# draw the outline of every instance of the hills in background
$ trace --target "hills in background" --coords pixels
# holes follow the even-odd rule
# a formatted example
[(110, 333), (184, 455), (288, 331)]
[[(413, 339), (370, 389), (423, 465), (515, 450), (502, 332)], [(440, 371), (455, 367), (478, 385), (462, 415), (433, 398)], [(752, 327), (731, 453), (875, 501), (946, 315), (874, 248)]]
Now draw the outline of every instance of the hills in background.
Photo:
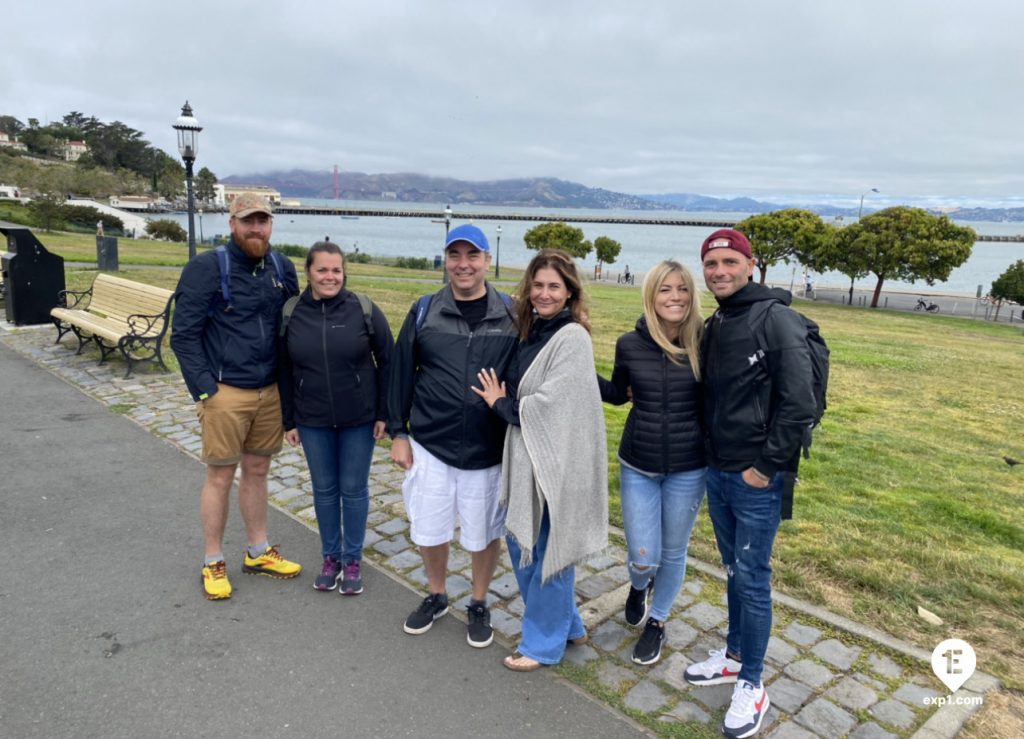
[[(790, 207), (805, 208), (826, 217), (857, 216), (857, 208), (842, 208), (828, 205), (766, 202), (746, 197), (720, 198), (688, 193), (652, 194), (632, 194), (620, 193), (555, 178), (523, 178), (483, 181), (470, 181), (412, 173), (374, 174), (347, 171), (339, 173), (339, 197), (344, 200), (420, 203), (440, 203), (536, 207), (638, 210), (673, 210), (706, 212), (763, 213)], [(330, 199), (334, 197), (334, 180), (332, 172), (293, 169), (286, 171), (229, 176), (222, 179), (223, 183), (267, 186), (279, 191), (284, 197)], [(1024, 208), (979, 208), (943, 209), (956, 220), (999, 221), (1024, 221)]]

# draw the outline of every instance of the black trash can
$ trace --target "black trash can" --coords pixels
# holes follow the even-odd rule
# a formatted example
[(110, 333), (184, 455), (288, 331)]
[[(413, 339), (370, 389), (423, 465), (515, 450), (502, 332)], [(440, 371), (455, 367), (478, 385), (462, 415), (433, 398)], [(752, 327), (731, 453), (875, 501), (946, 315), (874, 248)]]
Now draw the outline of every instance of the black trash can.
[(96, 236), (97, 254), (97, 261), (98, 269), (102, 271), (118, 271), (119, 267), (118, 252), (118, 241), (116, 237), (100, 236)]
[(443, 259), (441, 255), (435, 255), (434, 258), (433, 268), (436, 270), (441, 268), (442, 266)]
[(16, 325), (42, 324), (50, 322), (50, 310), (57, 306), (59, 292), (65, 289), (64, 259), (47, 251), (26, 226), (0, 222), (0, 231), (6, 238), (7, 251), (0, 258), (2, 266), (5, 319)]

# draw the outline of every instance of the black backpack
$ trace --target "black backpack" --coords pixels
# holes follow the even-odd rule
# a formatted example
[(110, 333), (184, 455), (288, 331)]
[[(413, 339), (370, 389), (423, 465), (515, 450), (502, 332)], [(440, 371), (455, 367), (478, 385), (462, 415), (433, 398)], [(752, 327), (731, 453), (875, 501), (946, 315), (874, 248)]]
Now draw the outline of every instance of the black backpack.
[[(365, 327), (368, 336), (371, 340), (375, 333), (372, 321), (372, 309), (373, 305), (371, 299), (367, 295), (350, 291), (357, 299), (361, 308)], [(284, 304), (282, 308), (282, 318), (279, 331), (279, 337), (284, 338), (287, 332), (287, 328), (295, 308), (301, 296), (297, 295), (289, 298)]]
[[(811, 361), (813, 376), (813, 390), (816, 406), (812, 423), (804, 430), (802, 444), (803, 458), (809, 458), (813, 429), (819, 425), (827, 407), (827, 390), (829, 375), (829, 362), (830, 350), (821, 334), (818, 324), (801, 313), (793, 310), (802, 320), (806, 330), (805, 339)], [(759, 359), (765, 357), (767, 350), (767, 338), (765, 332), (765, 322), (768, 312), (774, 304), (782, 302), (775, 300), (767, 300), (755, 303), (751, 308), (748, 315), (748, 324), (758, 346)]]

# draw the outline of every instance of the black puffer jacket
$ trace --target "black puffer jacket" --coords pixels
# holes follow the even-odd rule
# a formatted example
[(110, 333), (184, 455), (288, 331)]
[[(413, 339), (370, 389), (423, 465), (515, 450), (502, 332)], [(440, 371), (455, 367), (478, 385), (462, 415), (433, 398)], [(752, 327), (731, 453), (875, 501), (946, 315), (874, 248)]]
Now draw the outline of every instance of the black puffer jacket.
[(621, 404), (627, 401), (626, 389), (631, 387), (633, 404), (627, 419), (618, 452), (619, 458), (630, 467), (649, 473), (666, 474), (695, 470), (705, 466), (704, 442), (700, 425), (700, 386), (693, 373), (688, 360), (684, 357), (681, 365), (671, 361), (650, 335), (645, 317), (641, 316), (635, 330), (620, 337), (616, 344), (615, 363), (611, 384), (602, 383), (602, 393), (606, 401)]
[[(814, 420), (816, 405), (813, 390), (813, 374), (803, 319), (788, 307), (792, 297), (787, 291), (749, 282), (742, 289), (720, 302), (719, 308), (708, 321), (702, 346), (702, 366), (708, 463), (718, 469), (734, 472), (753, 466), (766, 476), (779, 471), (796, 471), (804, 432)], [(766, 300), (779, 301), (767, 312), (764, 325), (767, 350), (764, 357), (749, 324), (749, 311), (754, 304)]]
[(361, 306), (356, 296), (344, 289), (335, 297), (317, 301), (308, 287), (300, 297), (288, 322), (286, 334), (281, 341), (281, 372), (279, 381), (284, 427), (288, 431), (298, 424), (314, 427), (348, 427), (386, 419), (386, 392), (389, 364), (394, 341), (386, 318), (376, 305), (372, 306), (371, 318), (374, 334), (369, 336)]

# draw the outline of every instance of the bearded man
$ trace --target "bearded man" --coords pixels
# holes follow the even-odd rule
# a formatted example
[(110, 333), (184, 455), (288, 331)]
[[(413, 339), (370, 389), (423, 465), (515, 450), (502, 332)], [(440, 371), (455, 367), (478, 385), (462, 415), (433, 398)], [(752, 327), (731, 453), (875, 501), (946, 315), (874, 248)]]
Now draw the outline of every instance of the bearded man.
[(227, 577), (223, 546), (231, 489), (237, 467), (242, 466), (238, 487), (239, 506), (248, 538), (241, 571), (283, 579), (298, 576), (302, 566), (285, 559), (269, 541), (267, 529), (267, 477), (272, 456), (282, 449), (283, 427), (277, 384), (278, 369), (275, 342), (284, 302), (299, 291), (295, 268), (290, 261), (271, 251), (272, 211), (263, 196), (249, 192), (237, 195), (229, 207), (231, 239), (226, 246), (199, 254), (184, 267), (176, 291), (171, 346), (177, 357), (188, 390), (195, 401), (202, 434), (202, 459), (208, 469), (199, 501), (205, 545), (202, 579), (207, 600), (229, 599), (232, 589)]

